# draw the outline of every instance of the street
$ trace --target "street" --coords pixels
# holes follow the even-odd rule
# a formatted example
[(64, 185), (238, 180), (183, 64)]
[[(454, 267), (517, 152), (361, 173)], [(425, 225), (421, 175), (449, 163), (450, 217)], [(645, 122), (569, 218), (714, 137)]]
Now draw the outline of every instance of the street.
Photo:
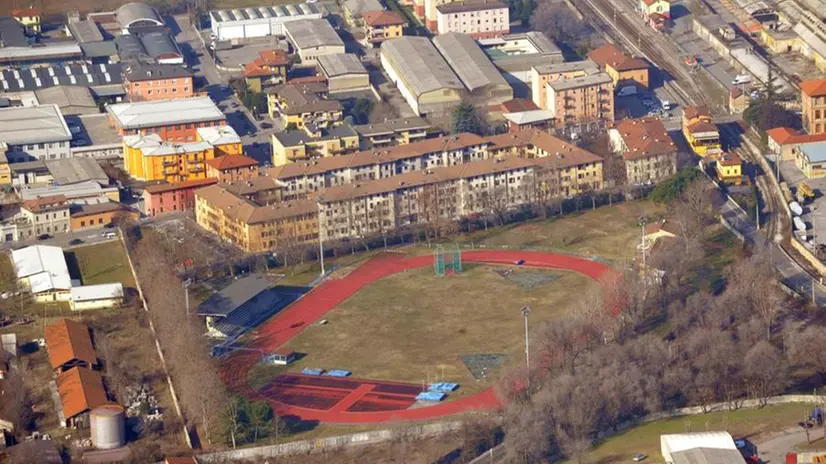
[(273, 121), (261, 121), (255, 122), (253, 117), (240, 101), (234, 94), (228, 84), (230, 75), (219, 70), (207, 52), (197, 30), (189, 21), (186, 15), (179, 15), (174, 17), (178, 27), (174, 28), (179, 31), (175, 38), (185, 53), (188, 64), (197, 78), (203, 78), (207, 84), (206, 89), (208, 94), (212, 99), (227, 116), (227, 122), (240, 135), (244, 149), (244, 153), (264, 164), (271, 162), (270, 141), (270, 135), (273, 129), (261, 129), (261, 122), (273, 124)]

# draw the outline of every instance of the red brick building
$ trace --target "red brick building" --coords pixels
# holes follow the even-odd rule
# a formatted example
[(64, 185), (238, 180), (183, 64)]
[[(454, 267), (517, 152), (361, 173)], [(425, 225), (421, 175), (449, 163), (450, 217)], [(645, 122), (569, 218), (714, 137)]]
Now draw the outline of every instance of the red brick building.
[(194, 97), (193, 74), (182, 66), (170, 64), (131, 64), (124, 69), (124, 87), (129, 100), (134, 102)]
[(197, 129), (203, 127), (210, 127), (226, 125), (226, 116), (208, 96), (190, 98), (122, 103), (107, 106), (106, 110), (110, 122), (121, 135), (150, 134), (156, 133), (165, 141), (193, 142), (197, 140)]
[(234, 156), (223, 156), (206, 161), (207, 167), (206, 177), (218, 179), (221, 182), (231, 182), (241, 180), (247, 180), (258, 175), (258, 161), (250, 157), (243, 155), (238, 155)]

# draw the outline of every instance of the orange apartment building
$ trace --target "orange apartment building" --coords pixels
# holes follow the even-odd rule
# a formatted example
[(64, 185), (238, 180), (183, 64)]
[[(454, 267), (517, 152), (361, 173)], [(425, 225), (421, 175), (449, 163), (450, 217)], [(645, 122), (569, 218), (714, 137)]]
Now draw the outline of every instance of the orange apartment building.
[(75, 231), (88, 228), (97, 227), (102, 227), (111, 224), (119, 219), (124, 218), (138, 219), (140, 216), (138, 212), (118, 202), (111, 202), (86, 205), (72, 205), (70, 215), (71, 230)]
[[(548, 84), (562, 80), (598, 74), (600, 70), (597, 64), (589, 60), (584, 60), (572, 62), (543, 64), (531, 67), (530, 78), (533, 102), (536, 108), (527, 108), (520, 111), (527, 111), (533, 109), (547, 109), (547, 92)], [(511, 109), (506, 112), (516, 112), (521, 110)]]
[(602, 72), (597, 74), (552, 82), (547, 85), (547, 110), (553, 113), (554, 125), (559, 128), (564, 127), (597, 123), (603, 124), (614, 120), (614, 86), (613, 81), (607, 73)]
[(620, 87), (634, 84), (639, 85), (645, 88), (649, 88), (649, 65), (642, 59), (628, 56), (622, 53), (622, 51), (614, 45), (610, 44), (606, 44), (588, 53), (588, 58), (600, 66), (600, 68), (610, 75), (613, 80), (615, 87)]
[(190, 71), (178, 65), (166, 64), (147, 64), (133, 63), (125, 68), (123, 77), (125, 90), (129, 100), (133, 102), (183, 98), (194, 97), (193, 75)]
[(226, 124), (226, 118), (224, 114), (208, 96), (190, 98), (122, 103), (107, 106), (106, 111), (111, 125), (117, 130), (120, 135), (141, 135), (156, 134), (164, 141), (189, 142), (197, 140), (197, 132), (199, 128), (220, 126)]
[(800, 83), (802, 109), (803, 125), (806, 130), (809, 134), (819, 134), (826, 133), (826, 79), (821, 79), (817, 80), (808, 80)]
[(230, 182), (246, 180), (259, 176), (259, 163), (254, 159), (245, 155), (239, 155), (235, 156), (223, 156), (206, 161), (207, 169), (207, 177), (217, 179), (221, 182)]

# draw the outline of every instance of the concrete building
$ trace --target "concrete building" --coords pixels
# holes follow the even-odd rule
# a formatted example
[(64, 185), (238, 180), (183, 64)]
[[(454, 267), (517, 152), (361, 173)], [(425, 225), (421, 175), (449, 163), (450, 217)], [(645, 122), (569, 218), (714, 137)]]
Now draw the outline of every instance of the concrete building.
[(467, 89), (466, 98), (475, 105), (482, 107), (498, 105), (513, 98), (513, 89), (470, 35), (450, 32), (433, 38), (433, 44), (445, 59)]
[(318, 236), (317, 206), (314, 200), (285, 201), (267, 205), (260, 205), (229, 191), (221, 183), (196, 190), (196, 221), (200, 226), (248, 252), (260, 252), (272, 249), (287, 249), (317, 240)]
[(167, 31), (157, 31), (143, 34), (140, 37), (142, 45), (148, 56), (158, 64), (162, 64), (183, 65), (185, 60), (182, 52), (177, 43)]
[(32, 230), (34, 238), (46, 235), (50, 236), (58, 234), (66, 233), (70, 231), (70, 206), (65, 195), (55, 195), (45, 196), (24, 200), (20, 209), (20, 216), (29, 223), (33, 225)]
[(252, 91), (256, 92), (260, 92), (264, 91), (266, 87), (283, 83), (286, 81), (288, 71), (290, 67), (291, 63), (287, 52), (279, 49), (273, 49), (259, 51), (259, 56), (249, 63), (245, 65), (242, 72), (246, 82)]
[(100, 165), (95, 159), (87, 158), (73, 158), (62, 160), (50, 160), (43, 163), (51, 176), (50, 182), (57, 186), (68, 185), (90, 181), (94, 181), (104, 186), (109, 185), (110, 179)]
[[(510, 33), (510, 18), (507, 4), (494, 0), (467, 0), (440, 4), (436, 9), (436, 30), (431, 29), (432, 32), (436, 32), (441, 35), (452, 32), (467, 34), (475, 38), (486, 38), (499, 37)], [(433, 23), (427, 23), (429, 29)]]
[(381, 46), (381, 59), (382, 67), (399, 90), (414, 112), (418, 115), (434, 113), (443, 114), (448, 112), (460, 102), (465, 92), (465, 87), (445, 59), (441, 56), (436, 48), (426, 37), (403, 37), (387, 41)]
[(345, 53), (345, 46), (338, 34), (326, 19), (303, 19), (284, 24), (284, 31), (287, 38), (300, 58), (303, 64), (314, 64), (319, 56)]
[(222, 126), (216, 129), (223, 132), (224, 136), (210, 137), (216, 128), (202, 128), (203, 132), (197, 132), (195, 142), (179, 142), (163, 141), (158, 134), (125, 136), (123, 141), (124, 149), (124, 164), (126, 172), (138, 179), (147, 181), (162, 180), (172, 183), (207, 178), (206, 162), (217, 157), (242, 155), (242, 147), (240, 138), (230, 126)]
[(217, 183), (218, 179), (210, 176), (209, 178), (186, 181), (175, 184), (165, 183), (153, 185), (145, 187), (142, 196), (144, 203), (144, 214), (150, 217), (165, 213), (187, 211), (193, 210), (195, 206), (195, 197), (194, 193), (197, 189)]
[(477, 41), (508, 82), (513, 86), (517, 95), (528, 98), (531, 86), (530, 72), (533, 67), (565, 62), (561, 49), (542, 33), (537, 31), (530, 31), (525, 33), (517, 33), (489, 39), (481, 39)]
[(69, 303), (71, 311), (77, 311), (101, 309), (108, 309), (121, 306), (124, 300), (124, 291), (121, 283), (112, 283), (108, 284), (88, 285), (71, 288)]
[(613, 94), (614, 90), (613, 79), (606, 73), (602, 72), (597, 74), (551, 82), (546, 85), (547, 102), (543, 107), (554, 114), (555, 126), (559, 128), (564, 127), (595, 124), (601, 126), (614, 120), (614, 101)]
[(318, 83), (310, 83), (308, 84), (288, 84), (275, 86), (268, 90), (268, 113), (271, 119), (280, 114), (285, 120), (287, 126), (293, 125), (298, 129), (303, 129), (307, 123), (317, 128), (324, 128), (336, 125), (343, 117), (343, 107), (337, 100), (327, 100), (328, 89), (326, 85)]
[(165, 141), (195, 141), (198, 128), (212, 127), (226, 124), (226, 117), (223, 113), (208, 96), (183, 99), (138, 102), (107, 105), (106, 110), (110, 121), (121, 135), (155, 134)]
[(655, 184), (672, 176), (676, 171), (678, 149), (667, 132), (661, 120), (651, 117), (645, 117), (638, 119), (625, 120), (618, 122), (616, 126), (608, 131), (613, 151), (622, 155), (625, 164), (626, 178), (628, 183), (632, 185), (646, 185)]
[(92, 96), (88, 87), (84, 86), (57, 86), (47, 88), (40, 90), (35, 90), (35, 95), (38, 101), (42, 105), (57, 105), (61, 112), (65, 116), (70, 116), (84, 114), (96, 114), (100, 112), (97, 104)]
[(304, 19), (320, 19), (326, 17), (328, 12), (325, 6), (320, 3), (292, 4), (210, 11), (211, 28), (216, 40), (240, 40), (271, 36), (285, 36), (284, 24)]
[(359, 134), (350, 126), (345, 124), (327, 129), (309, 130), (308, 125), (303, 129), (287, 131), (272, 134), (271, 138), (272, 148), (272, 160), (273, 166), (279, 166), (297, 161), (343, 155), (357, 151), (359, 147)]
[(19, 189), (20, 196), (24, 201), (35, 200), (39, 198), (51, 197), (63, 195), (67, 201), (73, 202), (77, 200), (106, 198), (111, 201), (120, 201), (120, 194), (117, 186), (102, 186), (99, 182), (92, 180), (88, 180), (68, 185), (53, 185), (24, 187)]
[(819, 134), (826, 133), (826, 79), (808, 80), (800, 83), (800, 95), (802, 107), (802, 115), (804, 127), (809, 134)]
[[(66, 301), (69, 297), (71, 286), (71, 279), (63, 252), (61, 247), (38, 245), (11, 251), (11, 258), (19, 283), (25, 288), (32, 293), (36, 301), (42, 302), (51, 301)], [(52, 365), (56, 368), (66, 365), (64, 362), (55, 367), (54, 358)]]
[(380, 0), (346, 0), (342, 2), (342, 9), (344, 14), (344, 18), (347, 23), (354, 26), (361, 26), (364, 24), (363, 19), (363, 15), (367, 13), (384, 11), (385, 9)]
[(243, 155), (236, 155), (234, 156), (223, 156), (207, 161), (207, 178), (214, 178), (221, 182), (231, 182), (248, 180), (259, 175), (259, 165), (258, 161), (250, 157)]
[(6, 157), (10, 163), (25, 161), (70, 158), (70, 143), (72, 136), (60, 110), (57, 105), (31, 107), (19, 107), (0, 109), (0, 143), (6, 143)]
[(330, 93), (369, 89), (370, 85), (369, 75), (361, 61), (355, 54), (332, 54), (328, 55), (319, 56), (317, 60), (317, 67), (321, 75), (327, 80), (328, 92)]
[(735, 152), (723, 152), (715, 156), (715, 172), (719, 180), (725, 184), (730, 185), (738, 186), (748, 181), (748, 177), (743, 175), (743, 162), (739, 155)]
[(145, 64), (134, 62), (124, 68), (123, 76), (124, 86), (129, 100), (133, 102), (182, 98), (188, 98), (194, 96), (193, 76), (192, 72), (181, 66), (172, 64)]
[(21, 25), (26, 35), (31, 36), (38, 36), (41, 32), (41, 14), (40, 10), (33, 8), (27, 8), (23, 9), (14, 9), (10, 11), (10, 15)]
[(553, 127), (554, 115), (552, 112), (545, 110), (530, 110), (526, 111), (509, 113), (503, 113), (503, 117), (508, 121), (508, 132), (516, 132), (525, 130), (536, 129), (548, 130)]
[(402, 145), (415, 141), (425, 139), (431, 134), (438, 135), (439, 131), (433, 127), (431, 123), (423, 118), (416, 117), (412, 118), (403, 118), (387, 120), (383, 122), (373, 123), (354, 126), (354, 130), (359, 134), (361, 147), (365, 149), (376, 147), (380, 147)]
[(808, 178), (818, 178), (826, 176), (826, 142), (815, 142), (801, 145), (797, 151), (795, 160), (797, 168)]
[(795, 130), (787, 127), (779, 127), (766, 131), (769, 150), (773, 153), (781, 155), (783, 161), (795, 161), (795, 153), (799, 146), (809, 143), (826, 141), (826, 133), (816, 134), (812, 135), (799, 133)]
[(365, 35), (363, 42), (366, 46), (377, 47), (381, 45), (384, 41), (400, 37), (404, 34), (404, 28), (406, 21), (397, 12), (384, 10), (382, 11), (373, 11), (364, 13), (362, 19), (365, 30)]
[(531, 95), (533, 103), (540, 109), (547, 109), (548, 101), (547, 95), (548, 91), (548, 84), (557, 81), (598, 74), (600, 70), (597, 64), (590, 60), (577, 61), (564, 63), (551, 63), (532, 66), (530, 69), (528, 80), (531, 86)]
[(650, 84), (649, 79), (649, 67), (648, 63), (641, 59), (628, 56), (613, 44), (606, 44), (588, 53), (588, 58), (597, 64), (603, 70), (610, 75), (617, 89), (629, 85), (638, 85), (644, 88), (648, 88)]

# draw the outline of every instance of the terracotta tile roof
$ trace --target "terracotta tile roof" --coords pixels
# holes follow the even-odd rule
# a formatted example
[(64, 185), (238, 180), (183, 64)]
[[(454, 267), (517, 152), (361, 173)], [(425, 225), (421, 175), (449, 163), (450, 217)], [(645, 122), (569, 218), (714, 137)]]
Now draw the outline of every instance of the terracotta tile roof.
[(643, 0), (644, 3), (648, 6), (650, 6), (661, 0)]
[(284, 102), (286, 107), (283, 107), (278, 111), (287, 115), (300, 115), (305, 113), (326, 112), (335, 112), (342, 111), (342, 104), (336, 100), (329, 100), (321, 95), (329, 91), (326, 85), (319, 83), (295, 84), (290, 83), (276, 86), (267, 92), (275, 95)]
[(55, 369), (73, 360), (85, 361), (91, 365), (97, 363), (97, 358), (89, 334), (88, 326), (68, 319), (64, 319), (45, 327), (44, 334), (51, 365)]
[(766, 132), (769, 138), (779, 145), (788, 145), (808, 143), (826, 141), (826, 134), (801, 134), (790, 128), (786, 127), (772, 128)]
[(700, 121), (695, 123), (688, 126), (688, 132), (692, 133), (718, 132), (716, 125), (704, 121)]
[(642, 69), (647, 69), (648, 65), (644, 60), (637, 58), (630, 57), (622, 53), (620, 49), (611, 44), (606, 44), (588, 53), (588, 58), (595, 62), (601, 67), (610, 66), (618, 71), (624, 71)]
[(689, 106), (684, 109), (683, 118), (686, 120), (690, 120), (699, 117), (711, 117), (711, 113), (707, 107), (703, 105), (699, 106)]
[(164, 464), (198, 464), (198, 463), (195, 457), (167, 457), (164, 462)]
[(811, 97), (826, 96), (826, 79), (819, 79), (817, 80), (808, 80), (804, 81), (799, 84), (801, 91), (804, 95)]
[(256, 166), (260, 163), (254, 159), (245, 155), (227, 155), (209, 160), (205, 163), (218, 170), (224, 170), (241, 168), (246, 167)]
[(44, 196), (31, 200), (23, 201), (23, 207), (29, 211), (37, 213), (52, 210), (58, 208), (63, 208), (67, 207), (67, 199), (64, 194)]
[(109, 403), (102, 381), (100, 373), (92, 370), (80, 367), (75, 367), (58, 375), (56, 383), (65, 418), (70, 419), (84, 412)]
[(246, 77), (250, 77), (269, 76), (275, 73), (271, 70), (265, 68), (270, 67), (289, 65), (288, 53), (279, 49), (271, 49), (267, 50), (259, 51), (259, 57), (244, 66), (243, 71), (243, 75)]
[(290, 202), (283, 202), (266, 206), (260, 206), (231, 192), (224, 184), (217, 184), (197, 190), (195, 196), (206, 200), (214, 208), (222, 211), (226, 215), (244, 223), (251, 224), (267, 222), (301, 215), (310, 214), (317, 212), (316, 202), (312, 199), (307, 199)]
[(645, 232), (646, 235), (650, 235), (662, 231), (674, 235), (678, 235), (678, 229), (673, 223), (666, 220), (661, 221), (657, 222), (646, 225)]
[(615, 128), (619, 133), (626, 147), (623, 157), (627, 160), (631, 160), (666, 154), (676, 153), (677, 149), (661, 120), (653, 117), (646, 117), (637, 119), (624, 120), (618, 123)]
[(511, 113), (527, 111), (535, 110), (539, 109), (537, 105), (531, 100), (523, 99), (516, 98), (516, 99), (509, 100), (501, 104), (501, 111), (504, 113)]
[(152, 185), (145, 187), (144, 191), (152, 195), (172, 191), (176, 191), (188, 189), (198, 188), (217, 183), (219, 181), (214, 178), (208, 178), (206, 179), (197, 179), (189, 180), (175, 184), (168, 184), (168, 183)]
[(26, 16), (30, 17), (35, 16), (39, 16), (42, 14), (39, 10), (32, 8), (26, 9), (15, 9), (10, 11), (11, 16), (16, 17), (22, 17)]
[(534, 146), (547, 154), (546, 158), (552, 158), (560, 165), (575, 165), (593, 162), (602, 162), (602, 158), (579, 147), (540, 130), (533, 129), (514, 132), (491, 137), (489, 139), (492, 149), (498, 149), (514, 147)]
[(717, 156), (717, 163), (723, 166), (738, 166), (742, 164), (742, 160), (738, 154), (734, 152), (725, 152)]
[(362, 151), (348, 155), (327, 157), (311, 162), (299, 162), (291, 163), (270, 171), (269, 176), (279, 179), (320, 174), (341, 169), (360, 167), (418, 157), (426, 154), (460, 149), (487, 144), (488, 140), (475, 134), (465, 133), (456, 135), (444, 136), (392, 147)]
[(382, 10), (384, 11), (372, 11), (361, 14), (365, 24), (366, 24), (372, 27), (380, 27), (394, 25), (403, 25), (407, 22), (396, 13), (392, 11)]
[(119, 202), (109, 201), (110, 202), (91, 204), (83, 204), (75, 206), (72, 206), (72, 211), (70, 215), (72, 218), (76, 218), (95, 215), (104, 213), (121, 211), (125, 213), (132, 213), (132, 215), (139, 215), (139, 212)]

